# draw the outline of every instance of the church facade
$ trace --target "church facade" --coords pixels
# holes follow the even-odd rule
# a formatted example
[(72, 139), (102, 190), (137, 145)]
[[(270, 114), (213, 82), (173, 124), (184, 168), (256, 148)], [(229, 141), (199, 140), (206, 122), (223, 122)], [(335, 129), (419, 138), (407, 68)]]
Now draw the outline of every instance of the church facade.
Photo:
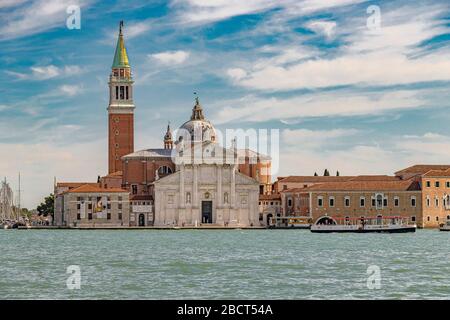
[(205, 119), (202, 108), (197, 98), (192, 113), (191, 118), (180, 127), (172, 154), (172, 158), (176, 166), (176, 171), (155, 181), (154, 185), (155, 203), (155, 225), (196, 226), (206, 224), (213, 224), (221, 226), (246, 227), (258, 225), (259, 218), (258, 207), (259, 187), (260, 183), (255, 179), (240, 173), (238, 169), (239, 157), (235, 144), (231, 149), (223, 147), (217, 143), (215, 130), (211, 123)]

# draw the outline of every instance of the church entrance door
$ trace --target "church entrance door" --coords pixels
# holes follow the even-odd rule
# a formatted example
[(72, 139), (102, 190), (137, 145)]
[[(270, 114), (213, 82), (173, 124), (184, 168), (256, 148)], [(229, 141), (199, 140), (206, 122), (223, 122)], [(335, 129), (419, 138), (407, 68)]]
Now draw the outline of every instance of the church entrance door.
[(202, 201), (202, 223), (212, 223), (212, 201)]
[(144, 214), (140, 214), (138, 220), (139, 222), (139, 226), (145, 226), (145, 216)]

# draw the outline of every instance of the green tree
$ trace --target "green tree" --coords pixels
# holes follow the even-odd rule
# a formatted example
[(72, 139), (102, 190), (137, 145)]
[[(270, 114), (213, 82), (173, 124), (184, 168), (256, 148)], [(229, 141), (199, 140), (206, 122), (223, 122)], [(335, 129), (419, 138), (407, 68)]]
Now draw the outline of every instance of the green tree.
[(21, 214), (21, 216), (26, 218), (31, 219), (31, 215), (32, 215), (30, 211), (26, 208), (21, 208), (20, 216)]
[(336, 173), (336, 176), (340, 176), (340, 174), (338, 170)]
[(328, 170), (329, 169), (325, 169), (324, 174), (324, 176), (330, 176), (330, 174)]
[(54, 212), (54, 196), (55, 195), (51, 194), (50, 195), (46, 197), (42, 203), (37, 207), (38, 214), (46, 217), (49, 215), (53, 216)]
[(314, 176), (318, 176), (317, 171), (316, 173), (315, 171)]

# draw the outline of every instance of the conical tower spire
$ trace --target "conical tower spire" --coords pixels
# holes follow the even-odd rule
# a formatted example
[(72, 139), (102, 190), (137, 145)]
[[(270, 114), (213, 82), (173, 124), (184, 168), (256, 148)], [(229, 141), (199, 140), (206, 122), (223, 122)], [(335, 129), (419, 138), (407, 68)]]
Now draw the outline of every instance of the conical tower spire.
[(120, 21), (119, 28), (119, 35), (116, 47), (112, 68), (128, 68), (130, 67), (128, 58), (127, 53), (124, 42), (122, 29), (124, 24), (123, 21)]

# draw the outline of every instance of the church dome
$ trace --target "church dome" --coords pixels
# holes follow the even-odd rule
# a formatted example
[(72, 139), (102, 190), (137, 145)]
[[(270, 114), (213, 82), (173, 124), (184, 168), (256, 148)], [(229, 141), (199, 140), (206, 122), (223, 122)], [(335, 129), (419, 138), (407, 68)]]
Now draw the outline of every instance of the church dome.
[(215, 130), (213, 126), (203, 115), (203, 111), (198, 99), (196, 97), (196, 103), (192, 111), (192, 115), (190, 120), (186, 122), (179, 128), (177, 136), (177, 141), (179, 142), (183, 141), (200, 142), (204, 142), (208, 141), (215, 142), (216, 140), (216, 134)]

